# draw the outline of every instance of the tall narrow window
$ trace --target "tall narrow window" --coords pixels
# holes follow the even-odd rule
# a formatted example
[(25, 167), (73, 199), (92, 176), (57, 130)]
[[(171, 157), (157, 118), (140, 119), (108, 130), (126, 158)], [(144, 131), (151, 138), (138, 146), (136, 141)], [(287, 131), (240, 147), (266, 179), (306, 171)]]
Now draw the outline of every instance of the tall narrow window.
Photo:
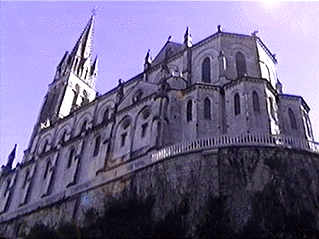
[(43, 179), (47, 179), (46, 178), (48, 174), (48, 173), (51, 163), (50, 159), (49, 161), (48, 159), (45, 170), (43, 177)]
[(81, 128), (81, 133), (85, 132), (87, 128), (87, 121), (84, 121)]
[(241, 77), (248, 73), (247, 72), (246, 63), (244, 55), (240, 52), (237, 52), (236, 55), (236, 64), (237, 72), (237, 76), (240, 77)]
[(48, 144), (48, 140), (46, 140), (42, 149), (42, 152), (40, 153), (45, 153), (46, 151), (47, 146)]
[(147, 130), (148, 123), (144, 123), (142, 126), (141, 138), (145, 137)]
[(234, 111), (235, 115), (241, 114), (239, 113), (241, 112), (240, 105), (240, 98), (238, 93), (236, 93), (234, 97)]
[(75, 62), (73, 71), (75, 72), (76, 70), (76, 68), (78, 64), (78, 59), (77, 57)]
[(127, 133), (126, 132), (122, 134), (121, 137), (121, 146), (122, 148), (125, 144)]
[(74, 148), (72, 149), (71, 150), (69, 154), (69, 158), (68, 161), (67, 168), (70, 168), (72, 164), (73, 159), (75, 154), (75, 149)]
[(255, 91), (253, 91), (252, 96), (253, 106), (253, 110), (256, 112), (260, 112), (260, 108), (259, 99), (258, 93)]
[(109, 118), (109, 108), (107, 108), (104, 113), (103, 117), (103, 121), (106, 122)]
[(29, 170), (27, 170), (26, 173), (24, 181), (22, 188), (24, 189), (26, 185), (27, 181), (29, 177)]
[(65, 143), (66, 139), (66, 135), (67, 131), (65, 130), (62, 135), (60, 139), (60, 143), (62, 144)]
[(211, 119), (211, 102), (207, 97), (204, 101), (204, 118), (207, 119)]
[(290, 118), (291, 129), (297, 129), (297, 125), (295, 116), (293, 111), (290, 107), (288, 110), (289, 120)]
[(192, 101), (190, 100), (187, 104), (187, 122), (191, 121), (192, 119)]
[(209, 57), (206, 57), (203, 62), (202, 65), (202, 81), (206, 83), (210, 83), (211, 81), (211, 63)]
[(95, 140), (95, 145), (94, 150), (93, 157), (98, 155), (100, 146), (101, 136), (98, 136)]
[(84, 79), (88, 78), (87, 77), (88, 72), (88, 68), (86, 67)]

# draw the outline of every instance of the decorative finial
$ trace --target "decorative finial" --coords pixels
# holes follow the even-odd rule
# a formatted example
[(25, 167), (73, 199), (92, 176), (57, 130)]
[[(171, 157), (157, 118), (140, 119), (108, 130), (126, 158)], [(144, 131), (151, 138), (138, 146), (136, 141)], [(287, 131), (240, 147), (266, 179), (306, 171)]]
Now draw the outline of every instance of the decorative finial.
[(276, 89), (279, 94), (282, 94), (283, 92), (283, 86), (277, 77)]
[(258, 30), (256, 30), (250, 35), (255, 36), (257, 36), (258, 32)]
[(97, 11), (97, 7), (95, 6), (92, 10), (92, 15), (95, 16), (96, 16)]
[(17, 144), (15, 144), (14, 148), (8, 157), (8, 159), (7, 163), (5, 167), (9, 170), (13, 169), (12, 168), (12, 165), (16, 155), (16, 152)]
[(222, 30), (221, 25), (218, 25), (217, 28), (218, 28), (218, 32), (221, 32)]
[(192, 45), (192, 38), (189, 30), (189, 26), (188, 28), (187, 26), (186, 31), (184, 35), (184, 43), (187, 47), (191, 47)]
[(150, 54), (150, 50), (149, 48), (145, 58), (145, 64), (150, 64), (152, 61)]

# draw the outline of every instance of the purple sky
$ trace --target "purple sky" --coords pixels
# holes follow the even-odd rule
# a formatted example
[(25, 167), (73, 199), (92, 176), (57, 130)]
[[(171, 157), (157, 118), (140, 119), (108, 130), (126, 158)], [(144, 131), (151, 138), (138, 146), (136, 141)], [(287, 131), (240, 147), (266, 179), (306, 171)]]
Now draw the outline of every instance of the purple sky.
[(279, 78), (284, 87), (284, 93), (301, 95), (312, 109), (310, 115), (316, 140), (319, 136), (319, 109), (318, 105), (319, 73), (319, 2), (277, 2), (273, 1), (245, 2), (120, 2), (60, 2), (1, 2), (1, 45), (1, 66), (0, 165), (4, 164), (15, 143), (18, 144), (16, 162), (21, 160), (39, 112), (48, 85), (52, 82), (56, 67), (66, 51), (71, 51), (90, 17), (92, 8), (97, 8), (94, 42), (94, 55), (99, 54), (99, 75), (96, 87), (100, 93), (105, 93), (117, 85), (119, 77), (126, 81), (142, 71), (144, 58), (148, 49), (151, 49), (151, 54), (154, 58), (167, 40), (168, 36), (172, 36), (172, 41), (181, 42), (187, 25), (189, 27), (195, 43), (215, 33), (218, 25), (222, 25), (223, 31), (236, 33), (249, 34), (256, 30), (260, 31), (258, 35), (270, 50), (277, 55)]

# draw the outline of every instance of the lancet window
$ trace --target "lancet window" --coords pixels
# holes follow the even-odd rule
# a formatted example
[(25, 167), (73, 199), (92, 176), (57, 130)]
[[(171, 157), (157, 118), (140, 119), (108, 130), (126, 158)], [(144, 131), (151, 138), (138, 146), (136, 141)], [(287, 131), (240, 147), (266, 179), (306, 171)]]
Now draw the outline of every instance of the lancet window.
[(203, 62), (202, 65), (202, 81), (206, 83), (210, 83), (211, 81), (211, 62), (209, 57), (206, 57)]
[(211, 102), (207, 97), (204, 101), (204, 118), (207, 119), (211, 119)]
[(70, 168), (72, 164), (75, 154), (75, 150), (73, 147), (70, 151), (68, 161), (67, 168)]
[(246, 73), (247, 75), (246, 61), (244, 56), (241, 52), (237, 52), (236, 55), (236, 63), (237, 73), (237, 77), (241, 77), (245, 75)]
[(48, 174), (51, 163), (51, 162), (49, 159), (46, 164), (45, 173), (44, 171), (43, 179), (47, 179), (46, 178)]
[(95, 140), (95, 145), (94, 150), (93, 157), (98, 155), (99, 153), (100, 146), (101, 140), (101, 136), (98, 136)]
[(252, 94), (253, 110), (256, 112), (260, 112), (260, 108), (259, 99), (258, 93), (255, 91), (254, 90)]
[(297, 124), (294, 112), (293, 111), (290, 107), (288, 110), (288, 113), (290, 121), (291, 129), (297, 129)]
[(238, 93), (237, 92), (234, 96), (234, 111), (235, 115), (241, 114), (239, 113), (241, 112), (240, 105), (240, 98)]
[(187, 119), (187, 123), (188, 122), (192, 120), (192, 101), (190, 101), (192, 100), (188, 101), (187, 106), (187, 117), (186, 115)]

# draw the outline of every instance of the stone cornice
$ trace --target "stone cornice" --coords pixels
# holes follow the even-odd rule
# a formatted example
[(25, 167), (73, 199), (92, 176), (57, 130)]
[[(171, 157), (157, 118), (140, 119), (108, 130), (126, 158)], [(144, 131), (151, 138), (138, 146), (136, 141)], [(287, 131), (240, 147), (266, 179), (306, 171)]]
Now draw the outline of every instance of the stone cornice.
[(309, 113), (310, 109), (310, 108), (302, 97), (300, 96), (288, 94), (279, 94), (279, 97), (283, 99), (295, 100), (300, 102), (305, 108)]

